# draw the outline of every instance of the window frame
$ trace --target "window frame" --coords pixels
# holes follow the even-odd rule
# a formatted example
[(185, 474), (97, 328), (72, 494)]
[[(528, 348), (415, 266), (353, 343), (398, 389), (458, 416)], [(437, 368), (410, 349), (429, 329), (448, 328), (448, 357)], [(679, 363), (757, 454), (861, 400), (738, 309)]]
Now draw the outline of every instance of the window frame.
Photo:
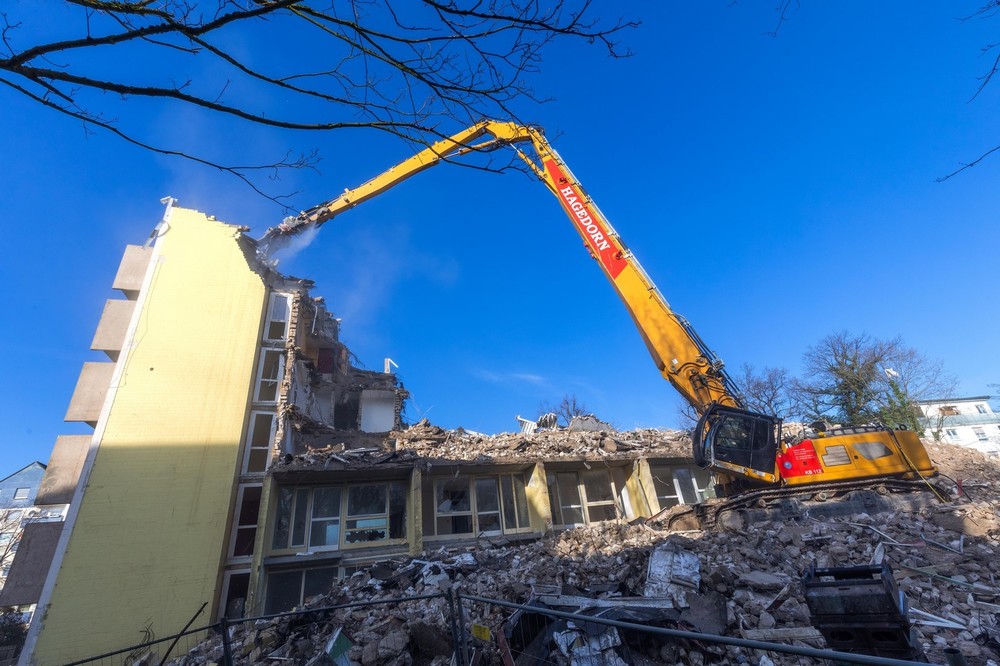
[[(650, 474), (654, 482), (654, 490), (660, 510), (679, 505), (700, 503), (715, 496), (713, 479), (711, 473), (696, 467), (681, 465), (659, 464), (650, 464)], [(665, 485), (659, 470), (665, 470), (669, 473), (674, 495), (661, 495), (657, 485), (657, 481)], [(673, 498), (678, 501), (674, 504), (664, 504), (663, 500)], [(681, 472), (689, 478), (679, 478), (678, 472)], [(699, 479), (699, 473), (703, 473), (704, 481)]]
[[(242, 474), (264, 474), (269, 464), (277, 426), (277, 419), (274, 411), (260, 410), (251, 410), (247, 430), (247, 435), (245, 439), (245, 447), (241, 470)], [(266, 447), (253, 446), (257, 428), (257, 419), (260, 415), (270, 417), (271, 423), (266, 441)], [(258, 471), (251, 471), (249, 468), (252, 452), (265, 450), (265, 463), (263, 469)]]
[[(530, 511), (527, 507), (526, 494), (527, 482), (523, 472), (504, 474), (480, 474), (460, 475), (456, 477), (437, 477), (432, 480), (431, 488), (433, 507), (433, 533), (423, 535), (425, 541), (488, 537), (531, 532)], [(469, 495), (469, 510), (440, 512), (441, 503), (439, 489), (442, 484), (456, 481), (465, 480)], [(480, 509), (478, 482), (486, 480), (493, 481), (496, 489), (498, 508), (495, 513), (498, 517), (499, 530), (481, 530), (478, 517), (495, 512)], [(438, 520), (452, 518), (468, 516), (470, 520), (471, 532), (454, 532), (447, 534), (438, 534)], [(503, 479), (510, 479), (513, 506), (508, 508)], [(526, 515), (520, 516), (518, 505), (518, 490), (525, 496)], [(506, 527), (508, 515), (513, 515), (516, 527), (511, 528)], [(516, 477), (520, 479), (520, 486), (515, 481)]]
[[(237, 538), (240, 531), (248, 531), (252, 528), (254, 535), (254, 543), (256, 540), (256, 533), (259, 525), (260, 509), (263, 498), (263, 484), (258, 483), (256, 484), (240, 484), (238, 488), (230, 536), (228, 555), (229, 559), (235, 561), (243, 561), (252, 558), (253, 554), (253, 549), (251, 546), (251, 551), (249, 555), (236, 555), (235, 553), (237, 542)], [(248, 523), (241, 523), (243, 503), (245, 498), (246, 491), (256, 489), (260, 491), (261, 495), (258, 501), (257, 515), (258, 517), (257, 521), (252, 524)]]
[(26, 500), (30, 498), (31, 491), (31, 487), (17, 487), (14, 493), (13, 500)]
[[(269, 297), (267, 309), (265, 315), (262, 337), (262, 342), (281, 343), (286, 342), (288, 334), (289, 324), (291, 317), (291, 304), (292, 294), (277, 292), (272, 292)], [(282, 322), (283, 324), (281, 337), (269, 337), (271, 323)], [(280, 308), (284, 311), (282, 311), (283, 318), (274, 318), (275, 310)]]
[[(407, 483), (399, 478), (371, 483), (365, 483), (279, 486), (276, 491), (277, 498), (267, 542), (266, 553), (281, 554), (300, 552), (324, 552), (347, 551), (359, 548), (398, 545), (407, 543), (405, 516), (411, 509)], [(359, 532), (381, 528), (365, 527), (347, 529), (350, 489), (382, 485), (385, 489), (385, 512), (380, 514), (351, 514), (349, 519), (367, 521), (384, 517), (386, 538), (375, 540), (348, 542), (348, 531)], [(315, 500), (316, 490), (337, 489), (340, 493), (339, 512), (336, 518), (338, 525), (338, 539), (336, 544), (310, 545), (313, 538), (313, 528), (316, 523), (326, 523), (332, 520), (331, 516), (316, 517), (316, 504)], [(393, 486), (403, 495), (404, 530), (402, 536), (392, 538), (393, 502)], [(288, 511), (289, 521), (286, 539), (283, 545), (275, 545), (282, 507), (281, 496), (282, 491), (291, 493), (292, 500)], [(301, 543), (295, 543), (296, 517), (299, 512), (302, 493), (306, 495)]]
[[(609, 468), (592, 470), (565, 470), (551, 471), (547, 473), (546, 483), (550, 497), (550, 508), (552, 512), (553, 528), (570, 528), (595, 524), (619, 519), (624, 515), (614, 478)], [(611, 493), (611, 500), (602, 500), (590, 501), (587, 497), (583, 474), (603, 471), (607, 476)], [(565, 504), (559, 489), (558, 475), (574, 474), (576, 478), (576, 488), (580, 504)], [(603, 507), (610, 505), (615, 507), (615, 518), (603, 520), (591, 520), (590, 513), (590, 507)], [(563, 512), (567, 509), (579, 508), (584, 522), (557, 522), (556, 510), (558, 510), (558, 521), (564, 520)]]
[(299, 580), (298, 601), (293, 604), (293, 608), (300, 606), (305, 602), (305, 586), (307, 574), (328, 570), (334, 570), (333, 583), (343, 578), (343, 568), (338, 564), (327, 564), (312, 567), (270, 570), (266, 572), (266, 577), (263, 601), (265, 614), (285, 612), (292, 609), (282, 610), (274, 610), (271, 605), (271, 597), (273, 577), (279, 575), (285, 575), (295, 573), (299, 574)]
[[(275, 404), (279, 401), (281, 383), (284, 377), (285, 361), (285, 351), (282, 349), (263, 347), (262, 346), (254, 384), (253, 403)], [(265, 364), (272, 355), (276, 355), (278, 360), (276, 374), (275, 378), (265, 378), (264, 375)], [(265, 383), (274, 383), (274, 395), (273, 399), (264, 399), (260, 396)]]
[[(243, 575), (250, 576), (250, 568), (237, 568), (224, 571), (223, 584), (220, 597), (219, 612), (219, 618), (225, 617), (228, 611), (227, 603), (231, 590), (232, 577)], [(245, 604), (247, 596), (244, 600), (243, 614), (240, 618), (247, 616), (247, 609)], [(231, 620), (240, 619), (230, 617)]]

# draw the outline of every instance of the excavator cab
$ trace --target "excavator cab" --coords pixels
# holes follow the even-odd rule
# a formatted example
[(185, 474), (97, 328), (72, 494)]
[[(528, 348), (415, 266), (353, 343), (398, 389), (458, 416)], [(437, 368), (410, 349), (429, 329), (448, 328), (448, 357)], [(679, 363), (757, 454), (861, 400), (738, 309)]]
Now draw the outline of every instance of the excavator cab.
[(782, 420), (779, 418), (713, 402), (703, 413), (693, 433), (693, 454), (696, 464), (733, 478), (738, 481), (737, 486), (777, 483), (779, 478), (776, 467)]

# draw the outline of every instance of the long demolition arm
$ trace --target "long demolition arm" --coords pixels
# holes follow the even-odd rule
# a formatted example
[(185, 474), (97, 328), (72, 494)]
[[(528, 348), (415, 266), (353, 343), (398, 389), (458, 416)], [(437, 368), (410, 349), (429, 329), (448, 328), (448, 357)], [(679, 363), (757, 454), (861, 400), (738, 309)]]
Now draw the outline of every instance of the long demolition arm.
[[(412, 176), (451, 157), (474, 151), (487, 151), (510, 145), (558, 199), (590, 252), (599, 264), (627, 309), (660, 372), (700, 414), (712, 404), (742, 407), (738, 391), (724, 370), (722, 362), (712, 353), (684, 318), (673, 312), (650, 278), (538, 128), (503, 122), (485, 120), (457, 134), (437, 142), (357, 188), (346, 191), (335, 199), (306, 211), (267, 231), (260, 244), (265, 253), (277, 246), (283, 238), (308, 228), (317, 227), (341, 213), (391, 188)], [(535, 154), (531, 156), (519, 148), (519, 144), (530, 144)]]

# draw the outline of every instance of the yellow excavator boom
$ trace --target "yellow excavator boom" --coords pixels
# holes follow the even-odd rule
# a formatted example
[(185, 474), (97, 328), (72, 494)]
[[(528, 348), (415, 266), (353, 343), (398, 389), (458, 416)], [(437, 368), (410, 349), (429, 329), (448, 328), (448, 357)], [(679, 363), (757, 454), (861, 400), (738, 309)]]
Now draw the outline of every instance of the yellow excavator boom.
[[(458, 133), (438, 141), (358, 187), (346, 190), (338, 197), (286, 220), (265, 234), (261, 245), (273, 248), (278, 239), (310, 227), (317, 227), (341, 213), (448, 159), (471, 152), (484, 152), (510, 146), (556, 197), (589, 250), (620, 297), (660, 372), (699, 413), (714, 403), (736, 407), (742, 406), (737, 388), (724, 371), (722, 362), (708, 349), (685, 319), (674, 312), (609, 222), (538, 128), (507, 122), (484, 120)], [(532, 149), (530, 155), (522, 146)]]
[(796, 443), (781, 442), (781, 418), (747, 410), (740, 393), (717, 358), (683, 317), (674, 312), (628, 248), (539, 128), (507, 122), (484, 120), (454, 135), (441, 139), (362, 185), (269, 229), (259, 243), (263, 253), (271, 252), (295, 232), (318, 227), (339, 214), (448, 159), (472, 152), (487, 152), (510, 146), (556, 197), (587, 248), (620, 297), (660, 372), (701, 416), (693, 434), (693, 455), (697, 464), (716, 471), (719, 486), (724, 493), (737, 492), (745, 487), (775, 484), (806, 485), (891, 476), (917, 479), (937, 472), (915, 434), (876, 427), (862, 427)]

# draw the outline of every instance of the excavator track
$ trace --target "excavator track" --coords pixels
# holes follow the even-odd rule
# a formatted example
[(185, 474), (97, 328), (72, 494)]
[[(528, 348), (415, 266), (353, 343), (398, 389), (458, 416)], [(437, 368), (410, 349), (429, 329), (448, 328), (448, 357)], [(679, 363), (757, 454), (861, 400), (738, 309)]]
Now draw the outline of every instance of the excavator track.
[(649, 522), (658, 522), (670, 529), (713, 529), (718, 523), (719, 517), (726, 512), (756, 510), (765, 512), (777, 505), (792, 500), (808, 505), (813, 503), (818, 507), (827, 502), (835, 503), (849, 493), (856, 491), (871, 491), (877, 495), (886, 496), (895, 493), (940, 493), (940, 490), (932, 490), (927, 480), (912, 480), (884, 478), (845, 482), (834, 482), (805, 486), (790, 486), (747, 491), (731, 497), (710, 500), (703, 503), (670, 507), (651, 517)]

